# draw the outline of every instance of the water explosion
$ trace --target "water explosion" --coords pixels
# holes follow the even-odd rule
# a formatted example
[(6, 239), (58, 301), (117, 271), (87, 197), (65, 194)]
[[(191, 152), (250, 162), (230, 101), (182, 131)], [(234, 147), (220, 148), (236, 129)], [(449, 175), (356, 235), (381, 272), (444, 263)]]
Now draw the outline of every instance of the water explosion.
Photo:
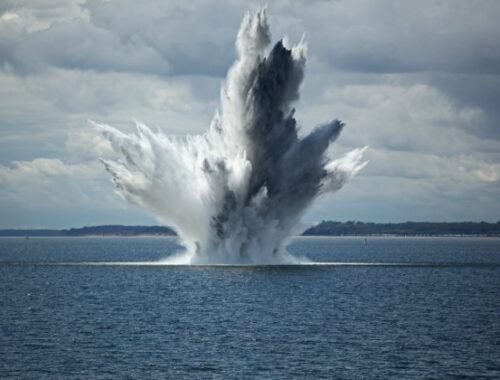
[(177, 231), (187, 251), (169, 261), (188, 264), (247, 264), (296, 263), (297, 259), (286, 252), (285, 247), (288, 239), (295, 232), (304, 211), (314, 199), (323, 194), (338, 190), (367, 163), (361, 162), (363, 149), (356, 149), (337, 160), (328, 159), (325, 154), (328, 147), (338, 136), (345, 124), (336, 120), (320, 125), (306, 137), (299, 139), (292, 104), (299, 96), (298, 90), (303, 78), (306, 59), (303, 41), (289, 50), (280, 40), (270, 51), (266, 49), (270, 42), (269, 30), (264, 10), (246, 14), (241, 25), (236, 42), (238, 58), (228, 73), (227, 80), (221, 91), (221, 111), (216, 113), (208, 131), (204, 135), (189, 136), (184, 140), (172, 138), (138, 123), (137, 134), (125, 134), (108, 125), (96, 124), (115, 150), (124, 157), (121, 161), (102, 160), (111, 175), (118, 191), (127, 201), (140, 206)]

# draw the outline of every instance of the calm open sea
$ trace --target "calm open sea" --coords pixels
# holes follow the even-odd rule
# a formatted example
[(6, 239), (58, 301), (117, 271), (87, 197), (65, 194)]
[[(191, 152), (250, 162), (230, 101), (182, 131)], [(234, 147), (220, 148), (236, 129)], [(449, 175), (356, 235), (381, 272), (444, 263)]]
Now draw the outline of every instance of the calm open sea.
[(362, 238), (295, 238), (289, 248), (290, 252), (323, 262), (364, 263), (360, 265), (250, 267), (188, 267), (129, 265), (89, 265), (88, 262), (149, 261), (162, 259), (178, 247), (175, 238), (0, 238), (0, 378), (307, 378), (385, 379), (426, 378), (500, 378), (500, 238), (368, 238), (366, 245)]

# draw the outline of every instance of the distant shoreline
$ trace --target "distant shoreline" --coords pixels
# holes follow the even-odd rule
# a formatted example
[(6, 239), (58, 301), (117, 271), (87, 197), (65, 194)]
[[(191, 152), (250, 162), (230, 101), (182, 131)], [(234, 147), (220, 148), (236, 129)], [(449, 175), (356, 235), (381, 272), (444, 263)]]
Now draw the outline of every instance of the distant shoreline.
[[(495, 238), (500, 238), (500, 235), (292, 235), (291, 238), (309, 238), (313, 239), (320, 238), (377, 238), (453, 238), (488, 238), (486, 239)], [(0, 238), (14, 238), (27, 239), (38, 238), (156, 238), (163, 238), (167, 237), (172, 238), (178, 238), (178, 235), (159, 235), (161, 234), (153, 235), (144, 234), (140, 235), (121, 235), (117, 234), (113, 235), (112, 234), (104, 235), (80, 235), (76, 236), (54, 235), (6, 235), (0, 234)]]
[[(387, 238), (410, 239), (430, 239), (435, 238), (472, 239), (472, 238), (479, 239), (491, 239), (500, 238), (500, 235), (294, 235), (290, 238), (321, 239), (344, 239), (348, 238), (357, 239), (382, 239)], [(52, 236), (46, 235), (39, 235), (33, 236), (29, 235), (25, 236), (13, 235), (0, 235), (0, 239), (4, 238), (7, 239), (27, 239), (29, 240), (39, 238), (60, 238), (69, 239), (92, 238), (174, 238), (178, 238), (178, 235), (149, 235), (145, 234), (139, 235), (83, 235), (75, 236), (53, 235)]]
[(368, 239), (369, 238), (445, 238), (443, 237), (450, 238), (500, 238), (500, 235), (465, 235), (467, 234), (459, 235), (408, 235), (386, 234), (381, 235), (295, 235), (292, 237), (311, 238), (364, 238)]
[[(363, 238), (374, 237), (500, 237), (500, 222), (495, 223), (477, 222), (445, 222), (441, 223), (421, 222), (387, 223), (342, 222), (324, 221), (308, 229), (298, 236), (311, 237), (359, 237)], [(147, 237), (158, 236), (177, 236), (173, 229), (165, 226), (135, 226), (113, 225), (103, 225), (65, 229), (6, 229), (0, 230), (0, 237), (81, 237), (85, 236), (90, 237), (110, 236), (123, 237), (131, 236), (138, 237), (143, 236)]]

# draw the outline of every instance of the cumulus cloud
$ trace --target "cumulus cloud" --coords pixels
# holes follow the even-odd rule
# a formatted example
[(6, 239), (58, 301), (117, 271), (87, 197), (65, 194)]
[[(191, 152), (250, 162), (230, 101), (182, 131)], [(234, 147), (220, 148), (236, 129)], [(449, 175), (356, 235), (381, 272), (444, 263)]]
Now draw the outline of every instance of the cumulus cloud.
[(462, 73), (458, 74), (446, 73), (429, 73), (422, 78), (423, 82), (438, 88), (455, 101), (458, 107), (474, 107), (481, 110), (484, 116), (479, 123), (473, 125), (469, 130), (480, 137), (486, 139), (493, 138), (499, 141), (500, 137), (500, 130), (498, 121), (500, 120), (500, 108), (498, 105), (498, 99), (500, 99), (500, 75), (496, 74), (483, 75), (471, 73)]
[[(376, 78), (380, 82), (387, 74), (397, 75), (407, 82), (426, 84), (444, 92), (463, 108), (477, 107), (484, 113), (481, 122), (468, 129), (484, 138), (500, 138), (498, 124), (500, 109), (496, 100), (500, 97), (500, 30), (497, 26), (500, 10), (498, 2), (486, 0), (474, 2), (445, 1), (402, 2), (385, 1), (337, 2), (319, 2), (310, 7), (307, 2), (291, 7), (283, 2), (280, 9), (287, 15), (276, 19), (281, 19), (279, 31), (294, 30), (312, 32), (321, 38), (309, 38), (312, 65), (308, 69), (328, 70), (331, 76), (348, 77), (351, 82), (365, 84)], [(357, 75), (345, 75), (350, 72)]]
[(474, 173), (480, 180), (487, 182), (499, 182), (500, 180), (500, 164), (492, 164), (484, 163), (481, 167), (475, 170)]
[[(12, 3), (0, 20), (0, 64), (20, 75), (32, 74), (53, 67), (71, 69), (106, 71), (122, 71), (163, 75), (208, 74), (222, 77), (233, 58), (234, 34), (246, 4), (229, 4), (214, 13), (210, 2), (200, 1), (187, 4), (159, 1), (141, 3), (125, 0), (117, 2), (89, 1), (79, 3), (79, 13), (72, 8), (44, 1), (34, 6)], [(212, 24), (209, 28), (199, 28), (198, 25), (208, 22)], [(46, 13), (53, 9), (58, 16), (48, 17)]]
[(98, 206), (100, 202), (89, 194), (88, 190), (93, 187), (95, 196), (95, 183), (101, 176), (101, 170), (97, 163), (83, 163), (72, 165), (65, 164), (60, 159), (38, 158), (31, 161), (13, 161), (13, 167), (0, 165), (0, 198), (2, 202), (27, 203), (36, 204), (40, 203), (58, 205), (62, 204), (70, 205), (74, 203)]
[(476, 2), (447, 0), (438, 2), (429, 0), (416, 3), (410, 2), (378, 1), (342, 2), (321, 2), (312, 7), (305, 3), (301, 6), (289, 8), (292, 17), (299, 22), (305, 30), (314, 30), (324, 37), (311, 42), (311, 48), (316, 56), (332, 65), (351, 71), (385, 73), (437, 70), (450, 72), (499, 73), (500, 61), (500, 44), (497, 22), (500, 12), (498, 5), (495, 1), (480, 1)]
[(1, 61), (6, 68), (21, 74), (38, 72), (51, 67), (55, 67), (76, 70), (80, 69), (102, 71), (125, 71), (154, 73), (160, 75), (166, 75), (170, 69), (168, 61), (152, 48), (136, 40), (122, 41), (116, 36), (81, 19), (77, 19), (53, 24), (46, 29), (29, 33), (11, 26), (12, 22), (8, 22), (6, 26), (1, 24), (0, 32), (4, 33), (0, 49), (4, 54), (0, 55)]
[[(50, 1), (30, 2), (8, 2), (9, 6), (4, 6), (2, 18), (3, 46), (8, 53), (4, 61), (28, 66), (26, 59), (35, 58), (60, 67), (71, 67), (101, 70), (114, 69), (164, 74), (168, 72), (175, 74), (201, 73), (222, 76), (234, 57), (233, 49), (234, 33), (247, 3), (232, 1), (214, 9), (212, 2), (200, 0), (187, 3), (156, 0), (139, 3), (131, 0), (111, 1), (90, 0), (67, 2)], [(482, 0), (474, 3), (466, 1), (425, 1), (417, 4), (388, 1), (335, 2), (293, 3), (282, 0), (269, 5), (273, 28), (279, 35), (288, 34), (297, 37), (306, 32), (322, 37), (309, 40), (314, 57), (334, 67), (349, 71), (382, 73), (436, 71), (462, 73), (479, 73), (500, 74), (500, 43), (497, 21), (500, 15), (499, 7), (495, 1)], [(137, 63), (142, 55), (142, 65)]]
[[(349, 133), (344, 134), (340, 141), (347, 145), (353, 146), (360, 142), (376, 147), (401, 151), (434, 152), (441, 155), (450, 155), (479, 150), (484, 151), (496, 151), (498, 142), (483, 138), (477, 131), (486, 116), (484, 110), (477, 106), (463, 106), (435, 87), (421, 83), (410, 84), (399, 81), (399, 77), (386, 79), (375, 83), (351, 84), (327, 84), (323, 86), (324, 91), (319, 96), (310, 93), (312, 100), (308, 99), (306, 104), (297, 111), (304, 115), (307, 120), (312, 119), (317, 115), (326, 115), (333, 109), (346, 122)], [(315, 80), (322, 80), (321, 76)]]
[(62, 22), (66, 20), (78, 18), (86, 18), (86, 13), (81, 6), (86, 0), (39, 0), (35, 1), (29, 0), (3, 0), (0, 4), (0, 20), (7, 21), (16, 20), (16, 26), (21, 28), (27, 32), (31, 32), (45, 29), (55, 22)]
[[(187, 82), (176, 78), (171, 78), (164, 80), (139, 74), (109, 73), (100, 73), (81, 71), (56, 70), (50, 74), (32, 77), (22, 80), (23, 87), (29, 92), (50, 103), (52, 107), (65, 114), (80, 115), (97, 115), (116, 118), (124, 116), (128, 119), (146, 117), (153, 118), (155, 114), (172, 114), (176, 113), (189, 115), (189, 112), (206, 112), (207, 103), (196, 99), (195, 93), (197, 89)], [(165, 127), (175, 129), (179, 127), (169, 122)], [(171, 119), (164, 116), (167, 121)]]
[(118, 36), (123, 40), (138, 39), (154, 49), (169, 60), (172, 66), (171, 75), (199, 74), (223, 77), (235, 57), (234, 50), (235, 33), (247, 6), (246, 2), (234, 1), (226, 2), (222, 5), (215, 8), (213, 2), (201, 0), (186, 2), (167, 2), (160, 0), (155, 0), (139, 3), (132, 0), (120, 1), (118, 7), (116, 2), (105, 2), (92, 0), (85, 3), (85, 8), (89, 14), (90, 22), (98, 27), (103, 28)]

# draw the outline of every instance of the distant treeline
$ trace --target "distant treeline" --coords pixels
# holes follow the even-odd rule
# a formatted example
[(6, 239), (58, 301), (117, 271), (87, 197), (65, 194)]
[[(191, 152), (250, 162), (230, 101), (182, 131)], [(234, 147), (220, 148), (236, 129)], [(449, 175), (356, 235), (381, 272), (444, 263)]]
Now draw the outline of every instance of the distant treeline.
[[(309, 236), (344, 236), (377, 235), (418, 236), (444, 236), (448, 235), (481, 236), (500, 236), (500, 221), (496, 223), (476, 222), (460, 222), (442, 223), (420, 222), (390, 223), (367, 223), (356, 221), (341, 222), (329, 221), (324, 221), (319, 224), (306, 230), (302, 235)], [(89, 236), (138, 236), (143, 235), (176, 236), (175, 231), (169, 227), (159, 226), (138, 226), (104, 225), (98, 226), (66, 229), (62, 230), (48, 229), (12, 229), (0, 230), (0, 236), (58, 236), (62, 237)]]
[(101, 235), (115, 235), (126, 236), (149, 235), (167, 235), (171, 236), (175, 234), (174, 230), (168, 227), (160, 226), (133, 226), (111, 225), (103, 225), (105, 226), (100, 226), (76, 228), (72, 228), (68, 230), (62, 230), (60, 236), (78, 236)]
[(76, 228), (61, 230), (55, 230), (41, 229), (37, 230), (21, 229), (16, 229), (0, 230), (0, 236), (63, 236), (71, 237), (80, 236), (128, 236), (151, 235), (165, 235), (172, 236), (176, 234), (171, 228), (162, 226), (134, 226), (112, 225), (102, 225), (104, 226), (99, 226)]
[(356, 221), (341, 222), (329, 221), (324, 221), (319, 224), (306, 230), (302, 235), (325, 236), (379, 235), (418, 236), (434, 236), (457, 235), (499, 236), (500, 236), (500, 220), (496, 223), (476, 222), (452, 222), (448, 223), (416, 222), (392, 223), (367, 223)]

